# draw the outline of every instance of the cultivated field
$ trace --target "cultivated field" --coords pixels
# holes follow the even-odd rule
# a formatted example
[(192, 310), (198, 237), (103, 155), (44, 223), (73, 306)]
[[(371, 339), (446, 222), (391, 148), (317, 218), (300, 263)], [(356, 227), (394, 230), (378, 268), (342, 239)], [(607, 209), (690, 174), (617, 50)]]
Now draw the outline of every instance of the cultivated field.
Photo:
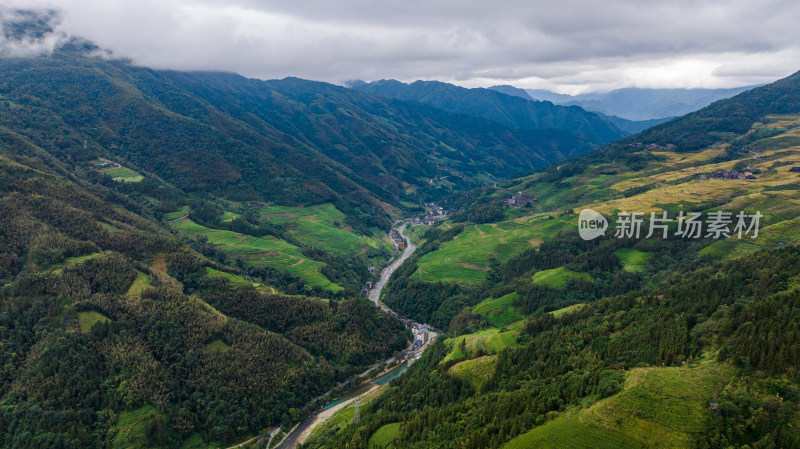
[(416, 275), (423, 280), (433, 282), (439, 281), (452, 282), (479, 283), (484, 280), (489, 269), (490, 258), (494, 257), (502, 264), (527, 249), (538, 246), (543, 240), (552, 237), (569, 221), (561, 217), (552, 219), (547, 215), (531, 216), (490, 224), (482, 224), (469, 226), (453, 240), (443, 243), (439, 249), (421, 257), (418, 263), (419, 269)]
[(323, 204), (306, 207), (268, 206), (259, 208), (259, 214), (262, 220), (281, 225), (288, 230), (291, 235), (306, 246), (321, 248), (334, 254), (353, 254), (362, 253), (371, 248), (377, 249), (381, 247), (391, 250), (393, 246), (386, 235), (386, 230), (375, 230), (375, 237), (368, 237), (355, 233), (345, 222), (345, 215), (331, 204)]
[(639, 368), (629, 371), (624, 389), (620, 393), (598, 402), (588, 408), (556, 418), (514, 439), (503, 447), (507, 449), (538, 448), (594, 449), (599, 448), (694, 448), (692, 435), (706, 430), (712, 413), (709, 404), (729, 380), (730, 368), (711, 362), (704, 362), (695, 367)]
[(513, 302), (520, 296), (515, 292), (503, 296), (499, 298), (490, 298), (481, 302), (472, 308), (473, 313), (485, 316), (487, 320), (495, 327), (500, 328), (521, 320), (525, 317), (513, 306)]
[(255, 237), (229, 231), (207, 228), (187, 219), (171, 222), (170, 225), (188, 235), (202, 235), (208, 238), (211, 243), (221, 246), (223, 250), (234, 257), (241, 257), (247, 263), (257, 266), (265, 265), (281, 270), (287, 271), (305, 280), (309, 285), (321, 287), (335, 292), (342, 290), (342, 287), (332, 282), (319, 272), (322, 263), (310, 260), (301, 253), (299, 248), (284, 241), (273, 237)]

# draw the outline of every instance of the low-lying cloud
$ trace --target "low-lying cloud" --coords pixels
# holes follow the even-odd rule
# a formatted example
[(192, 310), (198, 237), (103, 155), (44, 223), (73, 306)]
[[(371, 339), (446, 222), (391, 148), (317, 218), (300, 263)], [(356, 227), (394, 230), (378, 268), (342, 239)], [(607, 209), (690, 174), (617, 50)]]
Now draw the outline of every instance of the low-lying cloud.
[(716, 0), (701, 2), (678, 0), (660, 2), (569, 0), (556, 2), (509, 0), (496, 2), (411, 0), (378, 2), (363, 0), (318, 1), (200, 0), (23, 0), (10, 0), (15, 8), (57, 8), (61, 18), (48, 38), (0, 47), (5, 52), (45, 49), (67, 36), (82, 36), (120, 56), (150, 67), (184, 70), (225, 70), (260, 78), (293, 76), (335, 82), (351, 79), (397, 78), (403, 80), (436, 79), (469, 86), (512, 84), (526, 88), (548, 88), (571, 93), (628, 86), (651, 87), (729, 87), (768, 82), (800, 69), (800, 34), (795, 19), (800, 16), (800, 3), (790, 0), (753, 2), (748, 0)]

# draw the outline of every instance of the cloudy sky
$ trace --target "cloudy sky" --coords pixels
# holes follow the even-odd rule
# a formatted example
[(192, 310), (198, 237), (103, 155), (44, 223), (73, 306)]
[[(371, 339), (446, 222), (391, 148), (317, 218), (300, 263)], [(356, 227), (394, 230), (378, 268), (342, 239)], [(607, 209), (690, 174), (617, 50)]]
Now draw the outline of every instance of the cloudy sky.
[(796, 0), (671, 0), (667, 1), (615, 0), (481, 0), (224, 0), (2, 0), (8, 7), (49, 7), (61, 10), (60, 33), (85, 37), (120, 56), (149, 67), (185, 70), (224, 70), (264, 79), (294, 76), (337, 83), (353, 79), (435, 79), (470, 87), (510, 84), (525, 88), (542, 88), (568, 93), (609, 90), (621, 87), (732, 87), (769, 82), (800, 70), (800, 3)]

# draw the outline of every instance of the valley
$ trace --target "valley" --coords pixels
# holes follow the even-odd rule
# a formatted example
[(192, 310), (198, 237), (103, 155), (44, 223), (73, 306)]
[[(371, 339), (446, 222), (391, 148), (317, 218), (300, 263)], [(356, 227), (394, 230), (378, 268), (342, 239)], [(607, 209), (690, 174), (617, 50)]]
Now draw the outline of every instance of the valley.
[[(390, 381), (404, 372), (415, 360), (420, 358), (430, 344), (434, 343), (438, 335), (426, 325), (410, 320), (398, 315), (381, 303), (380, 299), (382, 290), (386, 282), (400, 265), (416, 250), (416, 246), (403, 233), (406, 227), (405, 222), (394, 231), (407, 243), (401, 252), (398, 243), (395, 247), (396, 254), (394, 259), (380, 274), (379, 279), (375, 284), (374, 288), (369, 291), (369, 299), (383, 312), (394, 316), (400, 319), (412, 330), (413, 336), (412, 343), (397, 356), (386, 359), (379, 365), (393, 367), (377, 374), (374, 379), (358, 385), (342, 394), (333, 401), (316, 410), (302, 421), (286, 435), (284, 440), (275, 447), (281, 449), (294, 449), (303, 443), (320, 428), (330, 427), (329, 421), (333, 418), (338, 417), (354, 407), (358, 407), (356, 401), (360, 401), (367, 397), (374, 397), (379, 394), (379, 390)], [(372, 370), (359, 375), (365, 378)]]
[[(285, 449), (717, 448), (758, 449), (800, 447), (800, 74), (756, 86), (701, 90), (620, 89), (604, 94), (547, 97), (562, 104), (533, 100), (535, 92), (504, 85), (469, 88), (436, 80), (314, 81), (291, 76), (263, 79), (210, 70), (155, 69), (77, 37), (58, 36), (46, 52), (16, 51), (62, 31), (59, 12), (24, 12), (0, 9), (0, 395), (0, 448), (210, 449), (214, 448)], [(692, 216), (704, 218), (695, 234), (687, 231)], [(627, 110), (629, 119), (604, 115)]]
[[(798, 109), (796, 76), (747, 93), (545, 171), (491, 186), (455, 205), (463, 210), (427, 233), (418, 251), (387, 285), (386, 302), (393, 310), (430, 321), (448, 330), (450, 336), (433, 345), (399, 382), (370, 403), (371, 414), (325, 438), (311, 439), (309, 447), (345, 447), (344, 441), (382, 441), (378, 447), (698, 447), (716, 447), (720, 441), (781, 441), (790, 448), (795, 432), (776, 430), (767, 436), (765, 429), (779, 422), (794, 429), (797, 403), (778, 392), (783, 405), (768, 411), (757, 404), (775, 382), (789, 381), (795, 373), (787, 364), (798, 344), (794, 335), (799, 272), (787, 268), (798, 255), (798, 176), (800, 161), (794, 133), (800, 128), (790, 111)], [(612, 233), (622, 211), (667, 212), (718, 210), (759, 211), (763, 216), (758, 238), (684, 239), (616, 239)], [(610, 219), (607, 238), (589, 242), (577, 239), (577, 213), (588, 206)], [(747, 330), (748, 310), (789, 307), (768, 320), (790, 334)], [(532, 208), (502, 207), (513, 194), (533, 198)], [(751, 431), (732, 427), (732, 421), (749, 415), (761, 430)], [(752, 110), (757, 95), (781, 103), (780, 107)], [(726, 114), (752, 117), (749, 124), (713, 120)], [(784, 272), (784, 282), (762, 284), (762, 280)], [(757, 417), (742, 408), (747, 404), (764, 413)], [(717, 133), (708, 141), (709, 126)], [(693, 142), (687, 148), (677, 137)], [(767, 271), (755, 276), (754, 266)]]

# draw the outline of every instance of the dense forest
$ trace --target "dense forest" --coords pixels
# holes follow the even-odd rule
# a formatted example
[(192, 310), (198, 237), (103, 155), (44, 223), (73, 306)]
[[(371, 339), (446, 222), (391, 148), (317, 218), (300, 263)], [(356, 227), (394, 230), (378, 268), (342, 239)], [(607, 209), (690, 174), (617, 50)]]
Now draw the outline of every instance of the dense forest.
[[(116, 446), (179, 447), (189, 438), (223, 443), (301, 418), (311, 400), (405, 347), (410, 336), (399, 321), (377, 311), (366, 299), (320, 299), (286, 294), (209, 275), (218, 272), (247, 275), (247, 269), (212, 246), (175, 233), (154, 219), (160, 210), (139, 199), (144, 195), (163, 202), (186, 200), (188, 194), (154, 177), (137, 184), (114, 182), (96, 172), (78, 170), (70, 158), (52, 154), (18, 134), (3, 127), (0, 144), (0, 268), (0, 359), (0, 445), (7, 447), (87, 448)], [(263, 281), (292, 281), (276, 270), (252, 268), (263, 273)], [(135, 432), (122, 425), (129, 421), (138, 423)], [(279, 231), (242, 228), (248, 233)], [(246, 221), (230, 225), (248, 227)]]
[[(716, 362), (733, 365), (736, 374), (720, 399), (708, 432), (698, 440), (699, 447), (793, 447), (800, 444), (800, 436), (792, 425), (800, 407), (800, 389), (795, 381), (800, 356), (797, 319), (800, 313), (797, 290), (791, 285), (800, 273), (800, 250), (793, 248), (760, 252), (754, 256), (723, 263), (695, 257), (685, 241), (666, 242), (658, 253), (674, 261), (643, 277), (622, 272), (608, 243), (596, 243), (561, 237), (535, 251), (526, 252), (496, 270), (498, 285), (472, 297), (497, 297), (510, 290), (520, 293), (515, 303), (529, 317), (516, 338), (519, 346), (498, 352), (493, 373), (479, 388), (449, 373), (450, 368), (464, 359), (445, 358), (450, 350), (438, 342), (408, 374), (391, 386), (389, 392), (372, 402), (360, 422), (330, 436), (331, 440), (313, 440), (307, 447), (366, 447), (370, 436), (384, 424), (401, 421), (396, 447), (502, 447), (509, 439), (553, 418), (552, 413), (614, 395), (622, 388), (624, 370), (644, 366), (675, 366), (702, 360), (710, 347), (719, 347)], [(538, 270), (565, 264), (591, 266), (593, 281), (567, 283), (563, 291), (522, 282)], [(453, 316), (450, 332), (467, 333), (485, 326), (480, 317)], [(416, 297), (435, 297), (443, 284), (410, 287)], [(588, 304), (575, 312), (556, 317), (547, 312), (575, 303)], [(407, 306), (409, 312), (442, 314), (447, 305), (426, 311)], [(403, 296), (398, 294), (396, 307), (404, 307)], [(772, 395), (766, 404), (762, 397)]]

